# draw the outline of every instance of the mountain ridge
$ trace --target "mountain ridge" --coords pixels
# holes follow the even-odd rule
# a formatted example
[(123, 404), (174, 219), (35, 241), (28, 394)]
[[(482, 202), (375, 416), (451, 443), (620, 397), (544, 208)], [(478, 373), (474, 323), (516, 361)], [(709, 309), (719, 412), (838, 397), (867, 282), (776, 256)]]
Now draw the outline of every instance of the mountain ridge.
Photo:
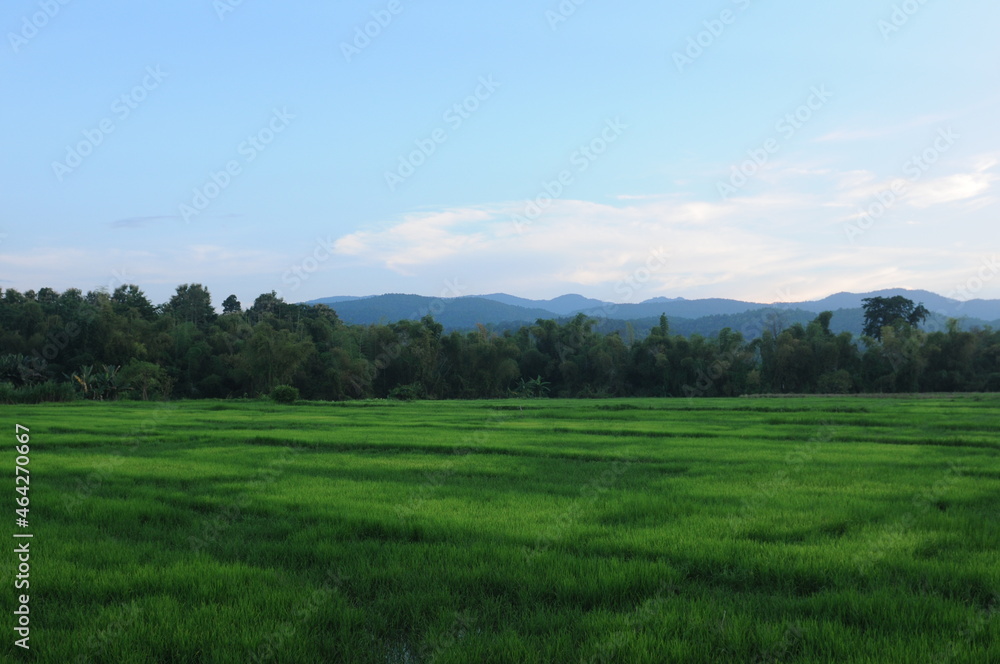
[[(863, 319), (862, 300), (867, 297), (889, 297), (901, 295), (925, 306), (933, 315), (928, 321), (928, 327), (941, 328), (948, 318), (959, 318), (965, 327), (1000, 326), (1000, 300), (974, 300), (963, 302), (922, 290), (885, 289), (868, 293), (837, 293), (820, 300), (776, 303), (759, 303), (719, 298), (692, 299), (659, 297), (636, 303), (611, 303), (575, 294), (568, 294), (547, 300), (534, 300), (501, 293), (451, 298), (439, 298), (397, 293), (362, 297), (340, 296), (312, 300), (304, 304), (326, 304), (335, 309), (344, 323), (365, 325), (419, 319), (429, 314), (448, 330), (468, 330), (480, 325), (509, 329), (520, 324), (533, 324), (537, 319), (568, 318), (581, 314), (602, 320), (645, 324), (663, 314), (676, 323), (671, 326), (704, 334), (727, 327), (740, 329), (734, 322), (746, 320), (752, 312), (785, 312), (789, 324), (806, 320), (823, 311), (834, 311), (834, 328), (860, 334), (860, 326)], [(758, 318), (764, 319), (769, 314), (759, 313)]]

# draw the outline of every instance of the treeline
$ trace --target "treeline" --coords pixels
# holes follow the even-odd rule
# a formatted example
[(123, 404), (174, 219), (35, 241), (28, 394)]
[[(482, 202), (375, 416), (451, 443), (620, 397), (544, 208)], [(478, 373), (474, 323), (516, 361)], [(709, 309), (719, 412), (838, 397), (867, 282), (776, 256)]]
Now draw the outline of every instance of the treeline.
[(673, 335), (665, 315), (643, 339), (629, 343), (618, 334), (596, 333), (594, 320), (582, 315), (567, 321), (544, 320), (499, 334), (482, 327), (472, 332), (446, 334), (430, 315), (383, 325), (345, 325), (329, 306), (288, 304), (273, 293), (262, 294), (246, 310), (234, 295), (227, 297), (217, 315), (208, 290), (198, 284), (180, 286), (168, 303), (155, 307), (136, 285), (124, 285), (112, 291), (4, 291), (0, 300), (0, 402), (96, 399), (240, 398), (268, 395), (280, 386), (294, 386), (305, 400), (384, 398), (611, 397), (629, 396), (702, 397), (768, 393), (810, 393), (1000, 391), (1000, 332), (989, 329), (962, 331), (954, 320), (943, 331), (925, 332), (917, 327), (926, 310), (900, 298), (866, 305), (866, 337), (830, 331), (831, 313), (825, 311), (808, 324), (797, 323), (782, 329), (773, 318), (750, 322), (742, 331), (727, 329), (712, 337)]

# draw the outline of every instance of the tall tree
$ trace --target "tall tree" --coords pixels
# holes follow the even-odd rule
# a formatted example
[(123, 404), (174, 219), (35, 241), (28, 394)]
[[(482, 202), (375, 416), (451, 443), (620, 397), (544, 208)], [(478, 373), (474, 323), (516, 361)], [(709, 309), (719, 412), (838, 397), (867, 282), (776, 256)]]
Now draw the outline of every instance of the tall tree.
[(133, 284), (127, 284), (117, 287), (110, 298), (116, 313), (127, 316), (131, 314), (148, 321), (153, 320), (156, 315), (155, 308), (138, 286)]
[(216, 315), (211, 303), (211, 296), (208, 290), (200, 284), (185, 284), (178, 287), (174, 296), (172, 296), (165, 308), (178, 322), (195, 324), (199, 329), (203, 329), (215, 319)]
[(901, 321), (914, 327), (927, 318), (930, 312), (921, 304), (915, 306), (913, 301), (901, 296), (895, 296), (891, 298), (876, 297), (863, 299), (865, 318), (863, 334), (878, 340), (882, 339), (882, 328), (896, 324)]
[(241, 303), (237, 298), (235, 294), (231, 294), (223, 301), (222, 306), (223, 314), (242, 313), (242, 307)]

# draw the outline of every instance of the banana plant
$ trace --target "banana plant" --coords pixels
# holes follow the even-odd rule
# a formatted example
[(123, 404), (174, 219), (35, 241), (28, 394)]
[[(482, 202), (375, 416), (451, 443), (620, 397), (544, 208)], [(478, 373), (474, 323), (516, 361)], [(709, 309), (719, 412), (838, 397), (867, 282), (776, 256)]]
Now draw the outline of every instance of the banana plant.
[(550, 389), (550, 383), (542, 379), (540, 375), (535, 378), (527, 381), (521, 378), (516, 391), (519, 396), (530, 398), (538, 398), (548, 396)]
[(96, 400), (117, 400), (119, 389), (119, 366), (105, 365), (103, 372), (96, 374), (92, 384), (92, 392)]
[(82, 366), (79, 372), (72, 375), (73, 381), (82, 392), (85, 398), (91, 398), (92, 386), (95, 379), (94, 371), (92, 365)]

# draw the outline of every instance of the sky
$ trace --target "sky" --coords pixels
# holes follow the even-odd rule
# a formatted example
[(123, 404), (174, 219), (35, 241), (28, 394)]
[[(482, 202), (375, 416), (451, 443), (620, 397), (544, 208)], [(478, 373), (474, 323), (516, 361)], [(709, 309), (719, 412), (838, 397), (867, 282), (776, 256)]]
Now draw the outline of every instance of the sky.
[(5, 132), (0, 173), (0, 288), (93, 290), (137, 283), (155, 304), (166, 302), (180, 284), (201, 283), (217, 305), (231, 293), (248, 305), (261, 293), (275, 291), (290, 303), (337, 295), (409, 293), (438, 297), (503, 292), (539, 300), (571, 292), (618, 303), (657, 297), (723, 297), (767, 303), (818, 299), (835, 292), (918, 287), (959, 299), (1000, 298), (997, 189), (1000, 176), (1000, 40), (1000, 4), (983, 0), (841, 0), (836, 3), (746, 0), (674, 1), (510, 0), (503, 2), (180, 0), (169, 2), (7, 0), (0, 11), (0, 119)]

